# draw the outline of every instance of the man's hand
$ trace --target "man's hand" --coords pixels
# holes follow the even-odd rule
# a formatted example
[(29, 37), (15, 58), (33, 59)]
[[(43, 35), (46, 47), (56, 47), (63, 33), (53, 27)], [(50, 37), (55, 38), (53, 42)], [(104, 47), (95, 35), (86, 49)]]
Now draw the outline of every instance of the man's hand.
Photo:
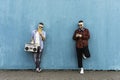
[(76, 37), (80, 37), (81, 39), (82, 35), (80, 34), (76, 34)]
[(45, 38), (42, 33), (43, 32), (39, 33), (42, 38), (43, 42), (45, 39)]
[(34, 39), (31, 39), (30, 43), (33, 44), (34, 44)]
[(81, 33), (80, 35), (79, 33), (79, 37), (82, 37)]

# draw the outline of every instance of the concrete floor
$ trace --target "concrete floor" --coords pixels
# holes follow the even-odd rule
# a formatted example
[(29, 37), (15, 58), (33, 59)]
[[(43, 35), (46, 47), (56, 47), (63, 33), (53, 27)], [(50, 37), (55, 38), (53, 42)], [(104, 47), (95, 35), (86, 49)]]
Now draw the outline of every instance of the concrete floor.
[(85, 71), (85, 74), (83, 75), (79, 74), (79, 71), (75, 70), (42, 70), (42, 72), (38, 73), (32, 70), (0, 70), (0, 80), (120, 80), (120, 71)]

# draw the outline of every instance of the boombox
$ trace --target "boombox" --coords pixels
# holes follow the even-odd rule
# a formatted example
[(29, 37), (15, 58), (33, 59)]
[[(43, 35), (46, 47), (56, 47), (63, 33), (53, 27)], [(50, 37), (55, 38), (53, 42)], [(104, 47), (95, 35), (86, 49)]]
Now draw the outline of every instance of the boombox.
[(24, 50), (28, 52), (36, 53), (38, 50), (38, 46), (36, 44), (28, 43), (26, 44), (25, 45), (25, 46)]

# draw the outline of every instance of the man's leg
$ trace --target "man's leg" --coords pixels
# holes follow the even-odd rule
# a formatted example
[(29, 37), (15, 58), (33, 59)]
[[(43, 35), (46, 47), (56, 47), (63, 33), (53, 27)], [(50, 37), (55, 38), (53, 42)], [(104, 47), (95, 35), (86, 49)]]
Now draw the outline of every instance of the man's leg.
[(78, 63), (78, 67), (81, 68), (83, 67), (82, 60), (82, 56), (81, 49), (80, 48), (76, 48), (77, 54)]
[(34, 55), (34, 59), (35, 65), (36, 67), (34, 68), (37, 68), (36, 64), (37, 65), (36, 61), (38, 61), (36, 59), (37, 53), (32, 54)]
[(83, 49), (84, 48), (76, 48), (77, 50), (78, 63), (78, 65), (79, 69), (80, 67), (80, 74), (84, 74), (84, 71), (82, 61), (82, 59), (83, 55), (82, 57)]
[[(90, 56), (90, 54), (88, 46), (87, 46), (83, 48), (83, 55), (87, 58), (91, 57)], [(84, 58), (84, 57), (83, 56), (83, 58)]]
[(39, 46), (37, 53), (34, 54), (34, 58), (36, 66), (36, 71), (39, 71), (40, 69), (40, 57), (41, 55), (40, 48)]

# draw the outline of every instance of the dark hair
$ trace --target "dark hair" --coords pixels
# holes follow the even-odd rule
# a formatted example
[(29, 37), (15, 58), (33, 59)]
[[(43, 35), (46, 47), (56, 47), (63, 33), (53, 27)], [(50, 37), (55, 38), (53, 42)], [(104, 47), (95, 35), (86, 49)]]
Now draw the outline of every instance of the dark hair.
[(39, 24), (43, 25), (45, 24), (41, 22)]
[(84, 21), (80, 20), (79, 23), (80, 23)]

